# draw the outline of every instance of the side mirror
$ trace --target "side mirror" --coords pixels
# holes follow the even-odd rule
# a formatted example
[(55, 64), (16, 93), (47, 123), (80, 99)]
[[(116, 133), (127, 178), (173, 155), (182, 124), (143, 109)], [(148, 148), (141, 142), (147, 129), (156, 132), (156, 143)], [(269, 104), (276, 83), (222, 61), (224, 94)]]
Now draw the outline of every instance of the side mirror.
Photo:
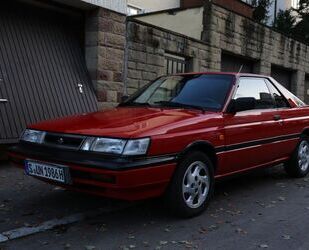
[(126, 102), (129, 98), (129, 96), (125, 95), (121, 97), (121, 103), (122, 103)]
[(256, 99), (254, 98), (249, 97), (245, 97), (243, 98), (239, 98), (235, 100), (232, 100), (228, 108), (228, 112), (231, 113), (235, 113), (243, 111), (255, 109), (256, 105)]

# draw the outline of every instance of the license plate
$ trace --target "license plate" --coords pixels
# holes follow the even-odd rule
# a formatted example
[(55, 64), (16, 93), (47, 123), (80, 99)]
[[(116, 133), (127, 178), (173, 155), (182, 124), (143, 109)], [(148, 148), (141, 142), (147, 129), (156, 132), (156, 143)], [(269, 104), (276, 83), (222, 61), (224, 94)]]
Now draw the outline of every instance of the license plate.
[(49, 164), (33, 161), (28, 160), (26, 161), (25, 162), (25, 171), (27, 175), (32, 176), (40, 177), (46, 179), (66, 184), (70, 184), (71, 183), (71, 179), (70, 175), (69, 168), (65, 166), (53, 164)]

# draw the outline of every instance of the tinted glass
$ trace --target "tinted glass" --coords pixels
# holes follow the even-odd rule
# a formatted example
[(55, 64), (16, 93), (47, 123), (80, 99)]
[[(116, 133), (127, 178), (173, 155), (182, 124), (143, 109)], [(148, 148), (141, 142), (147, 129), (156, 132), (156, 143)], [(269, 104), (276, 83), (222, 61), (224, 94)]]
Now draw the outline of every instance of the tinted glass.
[(274, 108), (274, 104), (271, 93), (270, 92), (264, 79), (250, 78), (244, 78), (240, 79), (239, 85), (235, 95), (234, 99), (243, 98), (254, 98), (255, 100), (255, 109), (265, 109)]
[(268, 83), (268, 85), (273, 96), (275, 100), (276, 106), (278, 108), (285, 108), (290, 106), (288, 105), (286, 100), (278, 90), (274, 87), (272, 83), (267, 80), (266, 80)]
[(157, 80), (128, 102), (125, 104), (147, 104), (153, 106), (169, 106), (169, 107), (182, 105), (201, 107), (205, 109), (219, 110), (223, 107), (225, 99), (230, 89), (233, 80), (233, 76), (229, 75), (190, 75), (186, 76), (177, 76), (163, 77)]

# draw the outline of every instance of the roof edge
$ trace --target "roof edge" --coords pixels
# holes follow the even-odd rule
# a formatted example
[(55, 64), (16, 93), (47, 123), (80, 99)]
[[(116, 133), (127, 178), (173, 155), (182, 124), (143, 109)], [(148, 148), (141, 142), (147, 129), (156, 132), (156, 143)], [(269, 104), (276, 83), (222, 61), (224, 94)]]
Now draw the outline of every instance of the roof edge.
[(130, 18), (140, 17), (154, 15), (158, 14), (169, 13), (174, 14), (172, 13), (177, 12), (184, 11), (190, 9), (194, 9), (203, 8), (203, 6), (196, 7), (196, 6), (194, 7), (190, 7), (186, 8), (180, 7), (176, 8), (166, 9), (152, 12), (142, 13), (144, 14), (131, 15)]

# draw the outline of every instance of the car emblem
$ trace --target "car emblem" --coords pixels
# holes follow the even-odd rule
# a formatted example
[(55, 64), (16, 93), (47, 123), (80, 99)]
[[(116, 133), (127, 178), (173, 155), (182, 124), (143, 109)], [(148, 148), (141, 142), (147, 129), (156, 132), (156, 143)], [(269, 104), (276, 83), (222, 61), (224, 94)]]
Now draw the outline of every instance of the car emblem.
[(60, 138), (57, 140), (58, 144), (63, 144), (64, 143), (64, 139), (62, 138)]

